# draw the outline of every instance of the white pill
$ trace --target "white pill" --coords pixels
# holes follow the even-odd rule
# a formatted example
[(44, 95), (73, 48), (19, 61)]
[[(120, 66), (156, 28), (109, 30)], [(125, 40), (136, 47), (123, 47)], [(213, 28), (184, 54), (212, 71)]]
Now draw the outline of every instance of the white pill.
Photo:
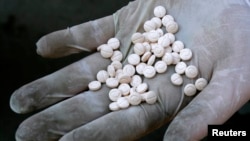
[(144, 77), (149, 78), (151, 78), (155, 76), (156, 72), (155, 68), (152, 66), (146, 66), (143, 71), (143, 73)]
[(113, 50), (112, 47), (106, 44), (104, 44), (100, 46), (100, 52), (102, 56), (102, 57), (106, 58), (110, 58), (113, 54)]
[(133, 76), (135, 74), (135, 70), (136, 71), (134, 66), (130, 64), (126, 64), (123, 68), (123, 73), (128, 75), (129, 76)]
[(114, 88), (118, 86), (119, 82), (116, 78), (108, 78), (106, 81), (106, 85), (110, 88)]
[(165, 16), (166, 14), (166, 9), (162, 6), (158, 6), (154, 8), (154, 15), (157, 17), (161, 18)]
[(113, 102), (109, 104), (109, 109), (112, 111), (116, 111), (120, 109), (117, 103), (118, 102)]
[(118, 49), (120, 46), (120, 41), (116, 38), (110, 38), (107, 43), (110, 47), (112, 47), (113, 50)]
[(171, 53), (165, 53), (165, 54), (162, 59), (167, 65), (171, 65), (173, 62), (173, 57)]
[(144, 26), (144, 30), (147, 32), (152, 31), (150, 30), (155, 30), (156, 29), (156, 25), (153, 21), (149, 20), (145, 22), (143, 28)]
[(128, 75), (123, 73), (121, 73), (121, 75), (120, 73), (118, 77), (119, 83), (130, 83), (132, 78)]
[(175, 35), (171, 33), (167, 33), (163, 36), (165, 36), (169, 39), (171, 44), (174, 43), (175, 39)]
[(141, 94), (143, 101), (146, 101), (147, 104), (152, 104), (156, 103), (157, 99), (157, 94), (153, 91), (149, 91), (143, 94)]
[(180, 57), (178, 53), (174, 52), (171, 53), (173, 57), (173, 61), (172, 64), (178, 64), (176, 63), (180, 62)]
[(142, 57), (141, 56), (141, 61), (144, 62), (148, 61), (148, 60), (152, 54), (151, 52), (147, 51), (147, 53), (146, 51)]
[(117, 104), (119, 107), (120, 108), (124, 109), (129, 107), (129, 103), (127, 99), (124, 97), (120, 97), (119, 99), (118, 97)]
[(139, 63), (136, 67), (136, 72), (141, 75), (143, 74), (143, 71), (147, 65), (144, 63)]
[(183, 81), (183, 79), (181, 75), (177, 73), (175, 73), (171, 75), (171, 82), (175, 85), (182, 85)]
[(140, 84), (142, 83), (142, 79), (141, 76), (137, 75), (134, 75), (132, 78), (131, 83), (130, 81), (130, 85), (133, 87), (136, 87)]
[(158, 33), (160, 37), (164, 35), (164, 31), (160, 28), (156, 29), (156, 30)]
[(116, 71), (113, 65), (108, 65), (107, 70), (108, 73), (110, 77), (114, 77), (116, 75)]
[(117, 50), (115, 51), (114, 51), (112, 56), (111, 57), (111, 61), (121, 61), (123, 58), (123, 56), (121, 52)]
[(163, 56), (165, 52), (165, 50), (161, 45), (157, 45), (153, 50), (153, 54), (157, 57), (158, 57), (158, 58)]
[(128, 102), (132, 105), (139, 105), (140, 104), (142, 100), (142, 96), (139, 94), (133, 93), (135, 94), (130, 94), (128, 97)]
[(121, 91), (122, 95), (127, 96), (125, 95), (129, 95), (130, 91), (130, 87), (127, 83), (123, 83), (119, 85), (118, 89)]
[(193, 84), (188, 84), (184, 87), (184, 91), (183, 89), (185, 95), (187, 96), (191, 96), (195, 95), (197, 90), (196, 89), (195, 85)]
[(175, 41), (172, 45), (172, 47), (173, 51), (179, 53), (184, 47), (184, 45), (182, 41)]
[(151, 51), (151, 47), (149, 43), (148, 42), (144, 42), (143, 45), (145, 49), (145, 52)]
[(155, 23), (156, 27), (156, 28), (160, 28), (162, 26), (162, 22), (160, 18), (158, 17), (154, 17), (150, 20), (153, 21)]
[(191, 65), (187, 67), (185, 71), (185, 75), (189, 78), (194, 78), (198, 75), (198, 71), (197, 67), (196, 67), (192, 65)]
[(165, 28), (166, 26), (166, 31), (169, 33), (173, 33), (173, 34), (177, 32), (178, 30), (178, 24), (176, 22), (172, 21), (168, 22), (167, 21)]
[(146, 50), (143, 44), (141, 43), (136, 43), (134, 46), (134, 52), (139, 55), (140, 55), (144, 54)]
[(145, 39), (144, 35), (141, 33), (137, 32), (133, 34), (131, 38), (131, 39), (134, 44), (139, 43), (143, 43)]
[(118, 77), (119, 79), (119, 75), (120, 77), (123, 73), (123, 70), (121, 69), (120, 69), (116, 70), (116, 72), (115, 79), (116, 77), (119, 81)]
[(165, 48), (166, 46), (167, 48), (170, 44), (170, 40), (167, 36), (163, 36), (159, 38), (158, 43), (160, 45)]
[(164, 52), (167, 53), (172, 53), (172, 47), (169, 46), (165, 48)]
[(102, 83), (105, 83), (106, 81), (109, 77), (109, 76), (108, 72), (104, 70), (100, 70), (97, 74), (97, 76), (96, 76), (98, 81)]
[(121, 90), (114, 88), (116, 89), (111, 89), (109, 92), (109, 99), (112, 101), (117, 101), (119, 97), (120, 98), (122, 95), (122, 94)]
[(170, 15), (165, 15), (162, 19), (162, 23), (165, 27), (166, 26), (168, 22), (173, 21), (174, 21), (174, 18)]
[(140, 93), (141, 94), (147, 91), (148, 87), (147, 83), (143, 83), (139, 84), (136, 88), (136, 92)]
[(166, 72), (167, 68), (167, 64), (163, 61), (157, 61), (154, 66), (157, 73), (162, 73)]
[(148, 32), (147, 37), (150, 42), (154, 42), (158, 41), (158, 40), (160, 36), (159, 34), (156, 30), (152, 30)]
[(180, 58), (185, 61), (190, 60), (192, 57), (192, 53), (191, 49), (187, 48), (185, 48), (181, 50), (180, 53)]
[(93, 81), (88, 84), (88, 88), (93, 91), (99, 90), (101, 87), (101, 82), (97, 81)]
[(151, 58), (148, 59), (147, 65), (151, 66), (152, 65), (153, 65), (156, 59), (156, 57), (157, 56), (153, 55), (149, 57)]
[(206, 79), (204, 78), (200, 78), (195, 81), (195, 85), (196, 89), (200, 91), (204, 89), (207, 85), (208, 83)]
[(140, 63), (140, 56), (137, 54), (130, 54), (128, 57), (128, 63), (132, 65), (136, 65)]
[(113, 61), (111, 64), (113, 67), (114, 65), (115, 70), (121, 69), (122, 67), (122, 63), (121, 62), (116, 60), (117, 61)]
[(186, 63), (184, 62), (180, 62), (176, 64), (175, 68), (175, 72), (179, 74), (184, 74), (187, 67)]

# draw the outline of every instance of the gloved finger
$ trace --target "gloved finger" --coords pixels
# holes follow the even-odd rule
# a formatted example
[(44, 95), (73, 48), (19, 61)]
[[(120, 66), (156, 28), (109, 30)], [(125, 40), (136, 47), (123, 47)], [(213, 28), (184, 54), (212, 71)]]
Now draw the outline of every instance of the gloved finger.
[(87, 91), (52, 106), (39, 113), (38, 113), (27, 119), (20, 125), (16, 133), (16, 141), (54, 141), (59, 139), (63, 135), (70, 131), (95, 119), (109, 112), (108, 105), (110, 101), (107, 95), (108, 88), (104, 86), (98, 91)]
[[(209, 85), (186, 107), (175, 117), (165, 134), (164, 140), (169, 141), (180, 140), (178, 141), (200, 140), (207, 135), (207, 131), (208, 125), (215, 124), (223, 124), (227, 120), (242, 106), (248, 101), (250, 97), (249, 91), (249, 86), (250, 82), (249, 77), (248, 69), (244, 68), (246, 66), (239, 66), (240, 64), (233, 69), (229, 68), (218, 71), (212, 79)], [(241, 73), (239, 76), (239, 71)]]
[(87, 22), (82, 24), (71, 27), (64, 30), (57, 31), (44, 36), (37, 42), (37, 52), (40, 56), (52, 58), (61, 57), (75, 53), (77, 53), (83, 51), (93, 51), (101, 44), (106, 43), (108, 39), (114, 36), (114, 27), (113, 16), (109, 16), (102, 18), (92, 21)]
[(33, 111), (38, 109), (43, 108), (62, 100), (66, 98), (74, 96), (76, 94), (86, 90), (89, 82), (96, 79), (96, 75), (99, 70), (105, 69), (110, 62), (111, 61), (107, 59), (103, 59), (99, 53), (95, 53), (85, 58), (51, 74), (25, 85), (15, 91), (12, 95), (10, 101), (10, 105), (11, 109), (17, 113), (25, 113)]
[(142, 104), (141, 106), (134, 106), (127, 109), (118, 111), (112, 112), (95, 120), (76, 129), (68, 133), (61, 138), (60, 141), (94, 141), (92, 140), (99, 141), (107, 140), (112, 141), (125, 141), (134, 140), (139, 138), (144, 135), (150, 131), (155, 129), (159, 127), (166, 120), (165, 118), (167, 115), (159, 105), (159, 104), (150, 105), (146, 104)]

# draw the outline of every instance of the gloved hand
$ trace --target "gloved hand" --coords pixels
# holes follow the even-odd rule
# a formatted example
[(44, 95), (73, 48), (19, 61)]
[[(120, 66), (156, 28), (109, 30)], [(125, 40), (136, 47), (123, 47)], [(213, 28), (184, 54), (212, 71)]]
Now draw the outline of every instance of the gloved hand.
[(174, 17), (180, 28), (175, 38), (184, 42), (186, 48), (190, 48), (193, 52), (193, 59), (187, 63), (197, 66), (199, 70), (199, 77), (206, 78), (209, 82), (206, 88), (195, 97), (186, 97), (183, 93), (183, 87), (194, 80), (184, 78), (184, 85), (175, 87), (170, 81), (170, 76), (174, 71), (173, 66), (169, 66), (167, 72), (163, 74), (158, 74), (152, 79), (144, 79), (153, 91), (158, 93), (158, 103), (151, 105), (145, 104), (114, 112), (110, 112), (108, 108), (110, 101), (108, 97), (108, 88), (104, 86), (100, 90), (95, 92), (86, 90), (88, 83), (94, 79), (98, 71), (106, 68), (110, 61), (101, 57), (99, 53), (95, 53), (56, 72), (28, 84), (15, 91), (10, 100), (11, 108), (18, 113), (27, 113), (42, 108), (48, 107), (24, 121), (19, 127), (16, 134), (17, 141), (50, 141), (59, 139), (63, 141), (102, 140), (134, 140), (167, 123), (173, 118), (165, 135), (164, 140), (178, 141), (199, 140), (207, 136), (207, 124), (222, 124), (243, 105), (249, 100), (250, 96), (250, 72), (249, 56), (250, 34), (250, 12), (248, 0), (212, 0), (208, 1), (186, 0), (137, 0), (129, 4), (112, 15), (63, 30), (52, 33), (41, 38), (37, 44), (37, 53), (45, 57), (60, 57), (86, 50), (96, 51), (98, 45), (106, 43), (108, 39), (115, 36), (121, 41), (121, 50), (126, 57), (132, 52), (130, 36), (137, 31), (142, 32), (144, 22), (153, 17), (153, 8), (161, 4), (167, 9), (167, 13)]

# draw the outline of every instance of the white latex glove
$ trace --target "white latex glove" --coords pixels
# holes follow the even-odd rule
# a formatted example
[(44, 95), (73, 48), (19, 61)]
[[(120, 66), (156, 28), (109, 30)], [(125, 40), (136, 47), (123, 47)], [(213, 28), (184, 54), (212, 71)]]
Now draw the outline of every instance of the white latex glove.
[(111, 113), (108, 108), (110, 101), (108, 97), (108, 88), (104, 86), (101, 90), (94, 92), (86, 90), (88, 83), (93, 80), (98, 71), (106, 68), (110, 61), (101, 57), (99, 53), (95, 53), (54, 73), (25, 85), (13, 93), (10, 102), (11, 108), (18, 113), (25, 113), (42, 108), (47, 108), (24, 121), (19, 127), (16, 134), (17, 141), (50, 141), (54, 140), (69, 141), (96, 140), (123, 141), (134, 140), (167, 123), (173, 119), (165, 135), (164, 140), (169, 141), (176, 141), (199, 140), (207, 136), (207, 124), (222, 124), (228, 119), (242, 106), (249, 100), (250, 96), (250, 71), (250, 46), (250, 9), (248, 0), (209, 0), (205, 1), (191, 0), (137, 0), (118, 11), (114, 15), (72, 27), (68, 29), (55, 32), (41, 38), (37, 44), (37, 53), (45, 57), (60, 57), (86, 50), (96, 51), (97, 46), (104, 43), (110, 38), (116, 36), (121, 42), (121, 51), (127, 56), (132, 52), (130, 36), (137, 31), (142, 32), (144, 22), (153, 17), (153, 10), (155, 6), (162, 5), (167, 9), (168, 14), (172, 15), (179, 25), (180, 29), (176, 35), (177, 39), (185, 42), (185, 47), (193, 50), (193, 59), (187, 63), (197, 66), (199, 70), (199, 77), (206, 78), (209, 82), (208, 86), (195, 97), (186, 97), (183, 93), (183, 88), (185, 84), (195, 81), (185, 78), (182, 86), (174, 86), (170, 81), (170, 76), (175, 70), (170, 65), (166, 73), (158, 75), (152, 79), (143, 79), (150, 85), (150, 89), (158, 93), (158, 102), (153, 105), (143, 104)]

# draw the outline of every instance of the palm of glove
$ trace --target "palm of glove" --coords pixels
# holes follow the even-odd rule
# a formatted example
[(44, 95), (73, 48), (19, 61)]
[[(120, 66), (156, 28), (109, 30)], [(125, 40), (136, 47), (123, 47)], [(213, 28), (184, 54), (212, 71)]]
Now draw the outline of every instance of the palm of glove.
[[(98, 92), (85, 91), (89, 82), (95, 79), (95, 76), (98, 71), (106, 68), (110, 61), (103, 58), (97, 53), (87, 57), (61, 70), (24, 86), (16, 91), (13, 95), (11, 101), (11, 106), (14, 111), (21, 113), (29, 112), (39, 108), (45, 107), (68, 97), (72, 97), (48, 108), (23, 122), (20, 126), (17, 133), (17, 140), (56, 140), (63, 136), (62, 140), (132, 140), (137, 138), (149, 131), (154, 129), (169, 121), (179, 111), (193, 99), (193, 101), (178, 114), (174, 119), (165, 135), (166, 140), (197, 140), (203, 138), (206, 134), (206, 128), (207, 124), (218, 124), (222, 123), (226, 120), (249, 99), (248, 86), (250, 81), (246, 79), (249, 75), (248, 71), (250, 66), (247, 62), (249, 58), (248, 52), (249, 34), (247, 17), (249, 16), (247, 7), (243, 5), (222, 3), (215, 1), (216, 5), (210, 2), (184, 1), (165, 1), (161, 0), (155, 1), (143, 1), (138, 0), (130, 4), (112, 16), (102, 19), (43, 37), (38, 43), (38, 53), (50, 57), (55, 57), (62, 56), (81, 51), (78, 49), (67, 47), (74, 45), (83, 46), (91, 50), (111, 37), (115, 36), (121, 40), (122, 45), (121, 50), (124, 54), (128, 55), (132, 50), (130, 46), (132, 34), (137, 31), (142, 32), (142, 23), (153, 16), (153, 8), (158, 5), (166, 7), (168, 13), (172, 15), (180, 26), (180, 31), (176, 34), (176, 38), (184, 42), (186, 48), (190, 48), (193, 52), (193, 56), (192, 60), (186, 63), (198, 66), (199, 72), (199, 77), (203, 77), (209, 80), (209, 85), (195, 98), (188, 98), (184, 96), (182, 91), (185, 84), (194, 82), (194, 80), (185, 78), (182, 86), (174, 86), (170, 81), (170, 77), (174, 70), (174, 66), (169, 66), (167, 72), (163, 74), (158, 74), (152, 79), (144, 79), (153, 91), (157, 92), (158, 96), (158, 102), (153, 105), (143, 104), (119, 111), (115, 112), (110, 112), (107, 107), (110, 102), (108, 98), (108, 88), (104, 86)], [(100, 25), (108, 25), (101, 28)], [(96, 31), (101, 34), (92, 33)], [(113, 26), (113, 16), (115, 21)]]

